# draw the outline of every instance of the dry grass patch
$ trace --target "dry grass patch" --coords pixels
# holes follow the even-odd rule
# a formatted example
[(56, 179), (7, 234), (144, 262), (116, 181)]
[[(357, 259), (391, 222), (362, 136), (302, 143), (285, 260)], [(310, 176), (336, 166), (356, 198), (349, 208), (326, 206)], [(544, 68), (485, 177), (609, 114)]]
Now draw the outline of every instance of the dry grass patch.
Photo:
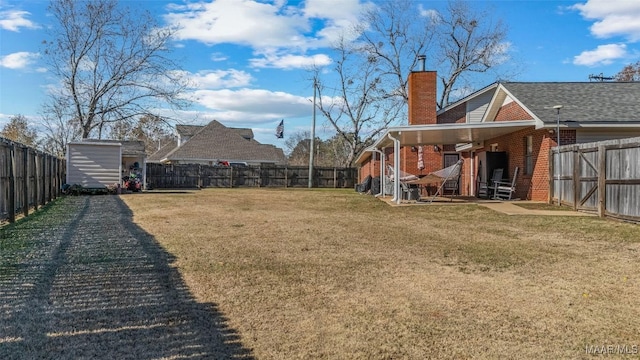
[(565, 206), (566, 205), (560, 206), (556, 204), (551, 204), (539, 202), (513, 202), (513, 204), (526, 209), (531, 210), (537, 210), (560, 211), (568, 211), (573, 210), (573, 208)]
[(640, 283), (637, 261), (640, 249), (640, 226), (592, 218), (572, 217), (509, 217), (475, 205), (391, 207), (371, 197), (359, 195), (350, 190), (219, 189), (211, 189), (183, 194), (148, 194), (122, 197), (134, 213), (134, 219), (178, 259), (176, 265), (199, 301), (215, 303), (241, 335), (243, 343), (260, 359), (299, 358), (584, 358), (585, 346), (606, 344), (639, 345)]

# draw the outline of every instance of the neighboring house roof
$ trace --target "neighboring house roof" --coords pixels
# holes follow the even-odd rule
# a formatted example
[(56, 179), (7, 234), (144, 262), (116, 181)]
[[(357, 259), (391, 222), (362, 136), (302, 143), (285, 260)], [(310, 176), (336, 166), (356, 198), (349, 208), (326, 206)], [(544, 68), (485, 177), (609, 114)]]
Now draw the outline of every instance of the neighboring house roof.
[(555, 123), (557, 119), (557, 110), (549, 109), (555, 105), (562, 105), (561, 114), (562, 121), (572, 121), (584, 123), (595, 122), (640, 122), (640, 82), (538, 82), (534, 83), (516, 82), (506, 82), (501, 84), (503, 87), (538, 118), (545, 123)]
[[(176, 126), (176, 131), (180, 137), (186, 137), (190, 138), (196, 134), (207, 125), (186, 125), (180, 124)], [(254, 138), (253, 130), (250, 128), (229, 128), (238, 132), (243, 138), (250, 140)]]
[(177, 132), (179, 136), (185, 136), (189, 137), (194, 135), (198, 132), (203, 128), (204, 128), (204, 125), (187, 125), (179, 124), (177, 125), (176, 126), (176, 132)]
[(148, 163), (149, 162), (159, 162), (166, 157), (166, 155), (177, 147), (177, 142), (173, 140), (163, 146), (154, 153), (147, 158)]
[(90, 139), (83, 139), (82, 142), (108, 143), (120, 143), (122, 146), (121, 154), (124, 156), (145, 156), (145, 145), (143, 141), (131, 140), (112, 140)]
[(248, 140), (252, 140), (254, 136), (252, 129), (248, 128), (230, 128), (236, 130), (242, 137)]
[[(168, 153), (161, 160), (175, 161), (204, 160), (215, 161), (219, 160), (276, 163), (285, 163), (285, 158), (283, 150), (272, 145), (261, 144), (252, 139), (253, 132), (249, 129), (241, 129), (229, 128), (214, 120), (191, 136), (190, 140), (182, 144)], [(247, 135), (251, 135), (251, 139), (246, 138)]]

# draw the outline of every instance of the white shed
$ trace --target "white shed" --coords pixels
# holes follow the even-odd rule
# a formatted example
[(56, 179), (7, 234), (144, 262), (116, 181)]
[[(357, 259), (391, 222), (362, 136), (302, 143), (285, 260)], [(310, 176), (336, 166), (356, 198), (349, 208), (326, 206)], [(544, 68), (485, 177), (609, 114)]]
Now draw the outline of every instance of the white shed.
[(143, 189), (146, 182), (146, 169), (144, 143), (137, 141), (90, 140), (85, 140), (81, 142), (72, 142), (67, 145), (67, 184), (73, 185), (78, 184), (86, 188), (104, 188), (110, 185), (117, 184), (122, 185), (122, 177), (131, 175), (135, 170), (142, 179)]

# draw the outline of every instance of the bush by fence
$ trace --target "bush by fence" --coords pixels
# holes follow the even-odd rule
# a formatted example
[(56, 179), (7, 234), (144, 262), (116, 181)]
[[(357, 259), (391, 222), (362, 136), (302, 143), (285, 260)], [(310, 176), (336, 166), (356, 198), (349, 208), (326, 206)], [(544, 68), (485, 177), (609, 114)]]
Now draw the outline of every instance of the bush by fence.
[[(153, 189), (186, 188), (225, 187), (308, 187), (309, 169), (304, 166), (259, 166), (237, 167), (223, 167), (192, 164), (182, 164), (170, 165), (151, 163), (147, 165), (147, 186)], [(357, 178), (357, 168), (329, 168), (321, 167), (313, 170), (313, 186), (323, 188), (353, 188)]]
[(0, 222), (6, 221), (14, 222), (18, 214), (28, 215), (31, 209), (37, 209), (59, 196), (61, 192), (61, 186), (65, 179), (65, 161), (50, 154), (47, 154), (35, 149), (0, 137)]

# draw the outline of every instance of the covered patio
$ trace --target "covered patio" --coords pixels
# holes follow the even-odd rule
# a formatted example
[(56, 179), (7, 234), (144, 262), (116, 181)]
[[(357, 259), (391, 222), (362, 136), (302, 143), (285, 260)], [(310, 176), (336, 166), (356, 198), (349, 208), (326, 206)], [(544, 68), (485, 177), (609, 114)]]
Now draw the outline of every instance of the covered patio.
[[(392, 180), (393, 188), (391, 203), (402, 204), (401, 188), (400, 149), (406, 146), (456, 144), (456, 152), (469, 152), (469, 158), (473, 159), (474, 150), (484, 147), (485, 141), (529, 128), (539, 129), (544, 125), (538, 120), (521, 120), (519, 121), (463, 123), (416, 125), (393, 127), (389, 128), (375, 143), (360, 154), (356, 162), (361, 164), (376, 154), (380, 154), (380, 193), (375, 195), (385, 199), (385, 184), (387, 180), (384, 175), (387, 164), (386, 149), (393, 148), (393, 176)], [(469, 180), (471, 185), (471, 193), (475, 193), (473, 187), (475, 182), (476, 172), (475, 164), (471, 160)], [(467, 197), (467, 201), (471, 201), (471, 197)]]

